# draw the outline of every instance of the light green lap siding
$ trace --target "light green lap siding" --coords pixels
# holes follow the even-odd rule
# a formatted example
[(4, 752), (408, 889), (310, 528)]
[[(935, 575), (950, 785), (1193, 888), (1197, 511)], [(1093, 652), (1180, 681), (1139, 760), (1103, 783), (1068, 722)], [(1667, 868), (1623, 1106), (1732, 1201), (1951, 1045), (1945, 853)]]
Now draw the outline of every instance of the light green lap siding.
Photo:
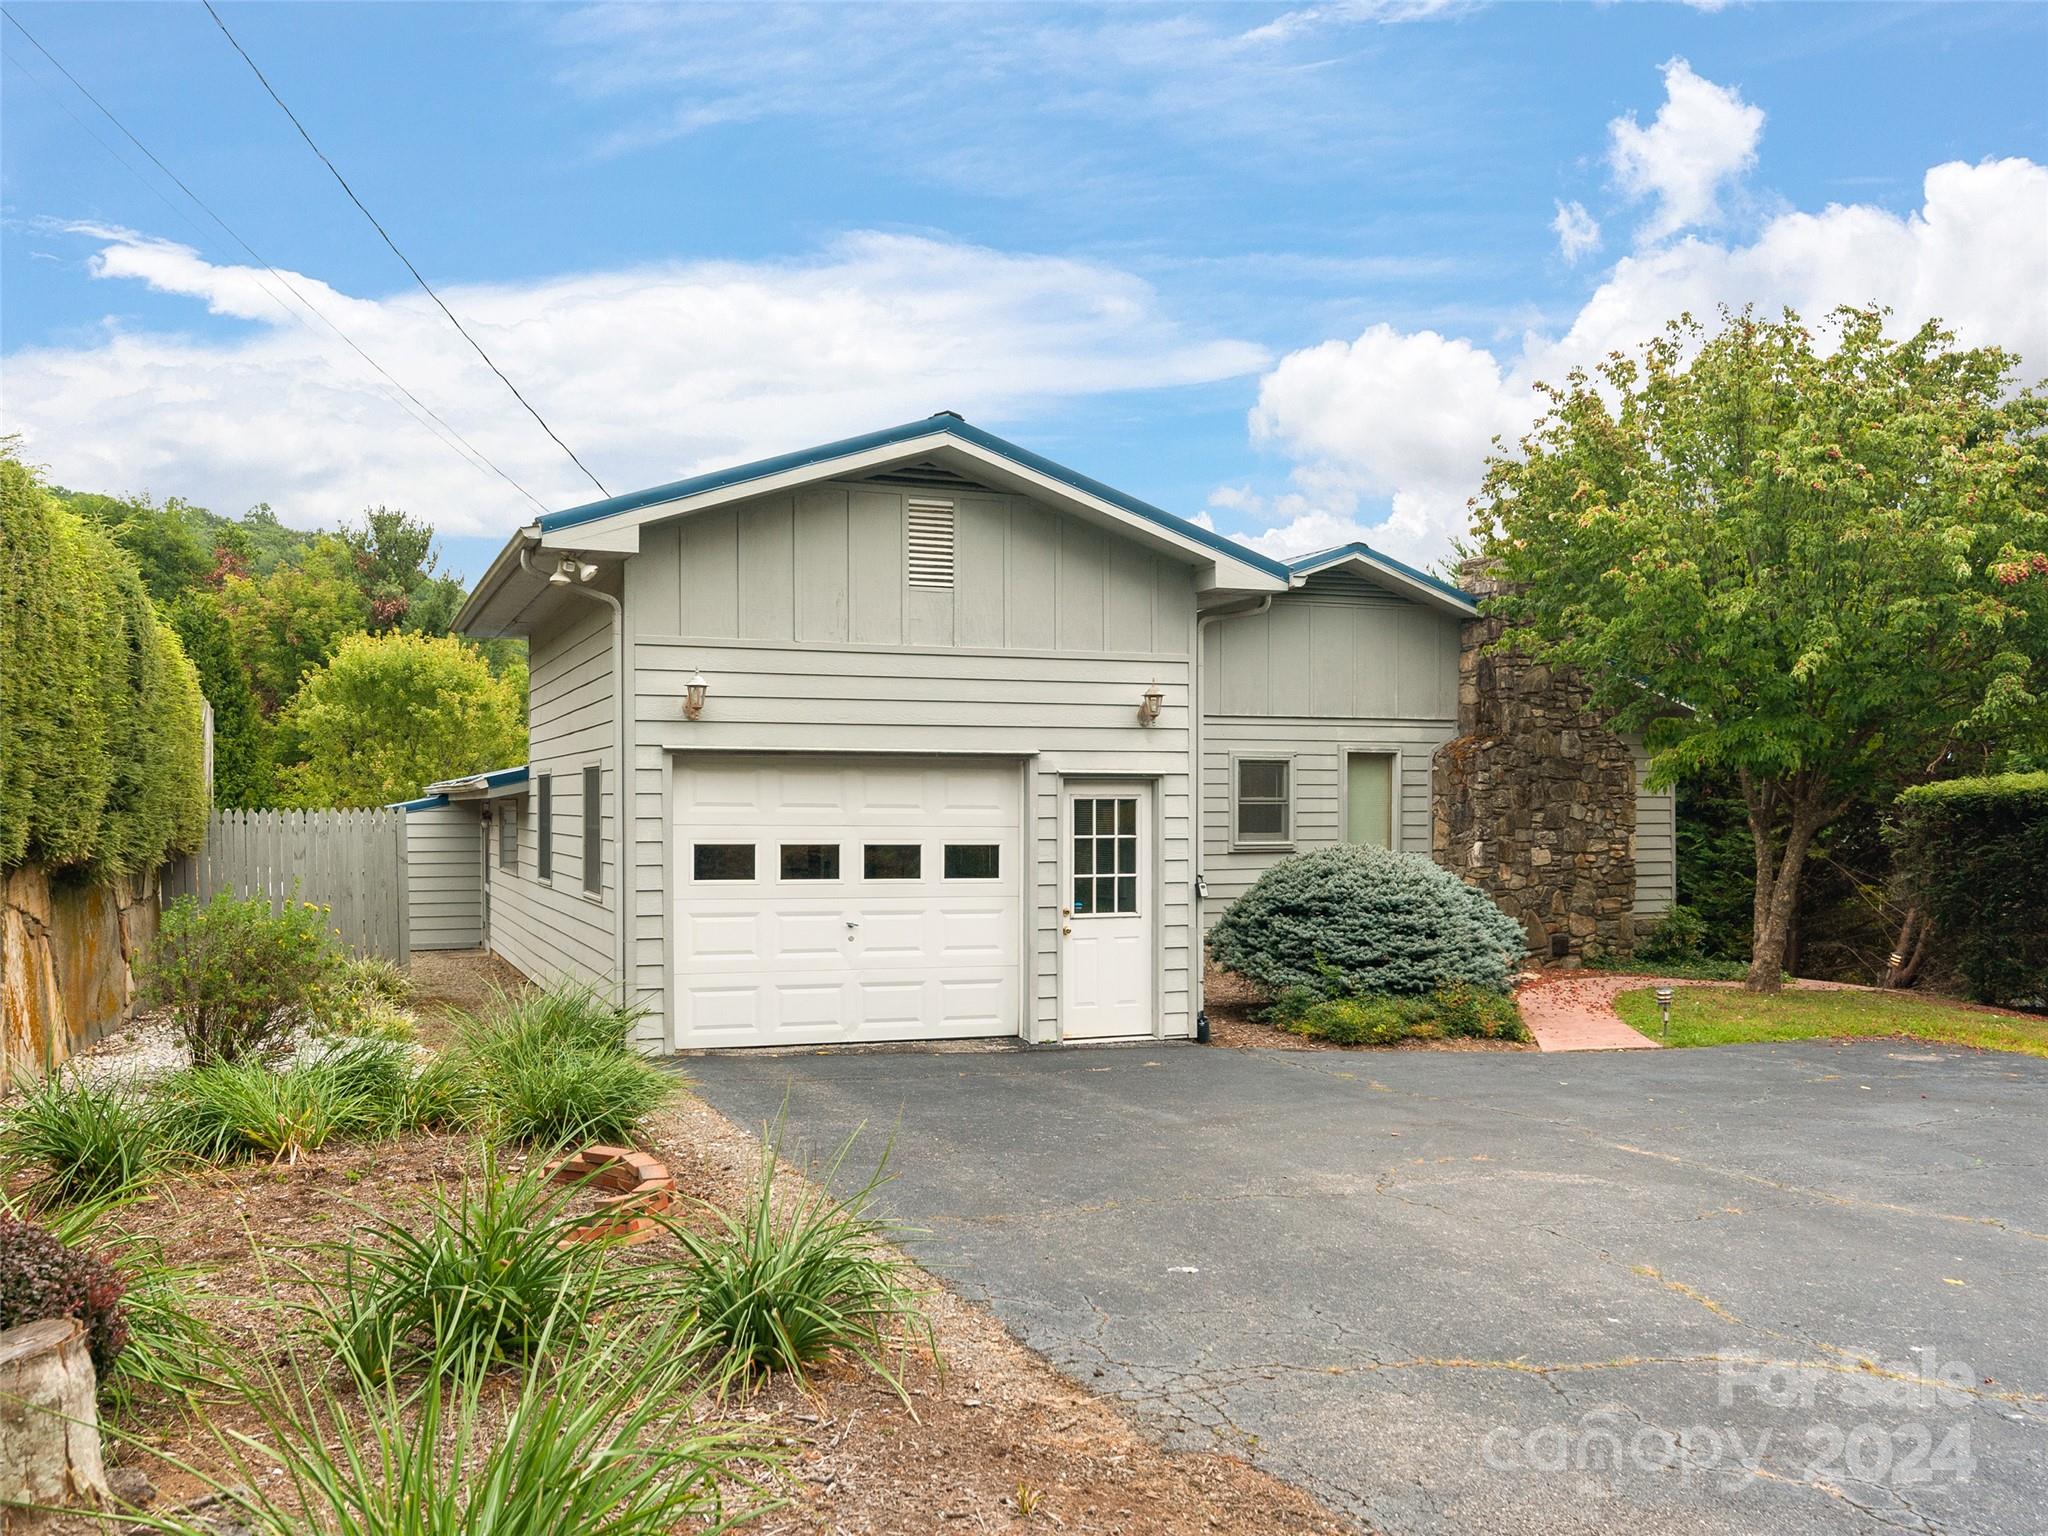
[(1671, 790), (1651, 791), (1641, 787), (1648, 765), (1648, 755), (1638, 746), (1633, 749), (1636, 769), (1636, 891), (1633, 911), (1639, 916), (1661, 916), (1677, 899), (1675, 828), (1675, 792)]
[[(519, 799), (518, 867), (510, 873), (499, 868), (497, 831), (491, 838), (489, 947), (530, 978), (544, 982), (568, 978), (608, 987), (616, 967), (612, 921), (618, 885), (617, 821), (610, 609), (591, 599), (572, 619), (530, 637), (529, 776), (526, 795)], [(592, 761), (602, 766), (603, 891), (601, 900), (583, 893), (581, 768)], [(545, 883), (538, 878), (538, 780), (542, 773), (553, 774), (553, 879)]]
[(479, 863), (481, 826), (477, 805), (454, 803), (406, 812), (408, 916), (411, 946), (415, 951), (473, 948), (482, 944), (482, 871)]

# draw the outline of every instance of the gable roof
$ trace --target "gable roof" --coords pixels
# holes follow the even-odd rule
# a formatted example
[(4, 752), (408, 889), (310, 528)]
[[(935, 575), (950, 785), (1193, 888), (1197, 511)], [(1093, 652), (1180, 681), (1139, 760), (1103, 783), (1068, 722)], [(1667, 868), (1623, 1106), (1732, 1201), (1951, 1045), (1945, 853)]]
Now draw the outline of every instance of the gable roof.
[(1359, 541), (1297, 558), (1287, 563), (1297, 587), (1310, 576), (1325, 571), (1349, 567), (1361, 570), (1405, 596), (1413, 597), (1431, 606), (1469, 618), (1477, 613), (1477, 601), (1462, 589), (1382, 553)]
[(840, 461), (860, 459), (912, 444), (953, 447), (994, 467), (1010, 466), (1086, 500), (1106, 505), (1181, 542), (1284, 582), (1289, 574), (1285, 564), (973, 425), (953, 411), (942, 411), (923, 419), (542, 515), (537, 525), (544, 540), (567, 529), (620, 519), (642, 512), (811, 471), (824, 479)]

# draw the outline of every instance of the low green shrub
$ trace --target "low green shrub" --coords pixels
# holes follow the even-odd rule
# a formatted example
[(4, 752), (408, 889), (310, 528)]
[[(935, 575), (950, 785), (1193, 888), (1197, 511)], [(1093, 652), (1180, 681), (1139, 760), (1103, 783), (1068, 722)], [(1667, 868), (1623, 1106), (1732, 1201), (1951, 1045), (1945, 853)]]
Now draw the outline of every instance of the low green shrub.
[(1707, 930), (1706, 922), (1693, 908), (1682, 904), (1675, 904), (1637, 936), (1632, 955), (1639, 961), (1663, 962), (1696, 960), (1703, 956)]
[(684, 1082), (633, 1051), (627, 1040), (640, 1012), (611, 1003), (587, 987), (565, 985), (501, 1000), (492, 1010), (464, 1018), (458, 1027), (458, 1054), (474, 1063), (496, 1139), (549, 1148), (585, 1142), (625, 1140), (643, 1118), (666, 1102)]
[(1224, 912), (1209, 936), (1210, 951), (1217, 964), (1241, 974), (1272, 996), (1297, 987), (1328, 997), (1373, 994), (1420, 996), (1456, 980), (1504, 992), (1524, 951), (1523, 931), (1487, 897), (1421, 855), (1343, 844), (1314, 850), (1276, 862)]
[(633, 1293), (634, 1271), (608, 1271), (590, 1244), (560, 1244), (567, 1190), (550, 1185), (539, 1169), (511, 1179), (501, 1178), (495, 1161), (487, 1158), (479, 1177), (437, 1194), (402, 1217), (372, 1218), (330, 1251), (334, 1267), (321, 1281), (314, 1331), (359, 1378), (370, 1382), (437, 1359), (465, 1358), (486, 1366), (529, 1358), (539, 1351), (564, 1300), (572, 1295), (587, 1316)]
[(853, 1144), (850, 1138), (797, 1196), (778, 1198), (775, 1187), (781, 1140), (780, 1123), (765, 1136), (761, 1171), (752, 1196), (738, 1213), (710, 1208), (714, 1228), (706, 1235), (678, 1225), (671, 1228), (694, 1262), (672, 1289), (691, 1310), (722, 1381), (745, 1380), (777, 1370), (800, 1377), (836, 1350), (854, 1355), (903, 1391), (883, 1356), (914, 1341), (935, 1354), (935, 1338), (909, 1280), (908, 1265), (888, 1248), (889, 1228), (869, 1213), (885, 1178), (883, 1167), (843, 1202), (827, 1194)]
[(315, 1019), (340, 971), (343, 956), (328, 926), (326, 908), (293, 900), (275, 913), (265, 899), (241, 900), (225, 889), (203, 907), (187, 896), (165, 908), (158, 937), (145, 958), (139, 979), (144, 1006), (163, 1010), (180, 1031), (197, 1067), (272, 1057), (282, 1050), (294, 1029)]
[(1459, 982), (1421, 998), (1371, 994), (1327, 998), (1302, 988), (1285, 993), (1264, 1016), (1289, 1032), (1342, 1045), (1393, 1045), (1409, 1039), (1463, 1038), (1526, 1041), (1531, 1038), (1512, 996)]
[(94, 1367), (101, 1379), (111, 1376), (128, 1342), (128, 1321), (122, 1304), (125, 1288), (118, 1273), (103, 1260), (81, 1248), (71, 1247), (49, 1230), (0, 1211), (0, 1331), (39, 1320), (74, 1318), (82, 1322)]
[(0, 1114), (0, 1175), (32, 1174), (24, 1192), (35, 1207), (48, 1207), (113, 1197), (142, 1183), (161, 1166), (166, 1151), (157, 1118), (139, 1091), (123, 1082), (96, 1082), (72, 1073), (54, 1072), (24, 1087), (16, 1103)]

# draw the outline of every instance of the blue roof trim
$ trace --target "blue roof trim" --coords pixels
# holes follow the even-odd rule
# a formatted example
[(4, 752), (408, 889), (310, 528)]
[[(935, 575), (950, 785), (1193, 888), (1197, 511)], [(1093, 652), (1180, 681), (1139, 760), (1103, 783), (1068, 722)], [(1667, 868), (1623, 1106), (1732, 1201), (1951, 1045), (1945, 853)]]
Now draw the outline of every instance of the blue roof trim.
[(486, 790), (524, 782), (529, 778), (529, 765), (520, 765), (515, 767), (490, 771), (484, 773), (456, 776), (428, 786), (429, 791), (440, 791), (447, 788), (464, 787), (481, 784)]
[(409, 813), (422, 810), (443, 808), (449, 804), (448, 796), (442, 794), (433, 794), (410, 800), (392, 803), (386, 807), (400, 809)]
[(1351, 543), (1297, 558), (1288, 563), (1288, 569), (1295, 574), (1303, 574), (1352, 556), (1362, 556), (1407, 576), (1467, 605), (1476, 606), (1477, 601), (1471, 594), (1456, 586), (1383, 553), (1362, 542)]
[(1241, 562), (1283, 579), (1290, 574), (1288, 566), (1223, 536), (971, 425), (952, 412), (942, 412), (921, 420), (542, 515), (538, 526), (546, 533), (787, 472), (834, 459), (939, 433), (948, 434)]

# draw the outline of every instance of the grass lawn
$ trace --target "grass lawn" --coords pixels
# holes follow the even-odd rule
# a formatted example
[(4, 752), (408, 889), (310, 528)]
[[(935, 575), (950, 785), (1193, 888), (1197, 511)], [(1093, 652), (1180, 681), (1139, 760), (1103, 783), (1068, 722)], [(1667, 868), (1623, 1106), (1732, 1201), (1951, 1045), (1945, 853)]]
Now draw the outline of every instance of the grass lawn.
[[(1930, 999), (1852, 991), (1785, 992), (1769, 997), (1731, 988), (1680, 988), (1673, 1002), (1669, 1045), (1690, 1047), (1816, 1038), (1908, 1037), (1919, 1040), (2048, 1056), (2048, 1017), (2039, 1020), (2002, 1015)], [(1614, 1000), (1623, 1021), (1652, 1039), (1660, 1039), (1659, 1011), (1651, 990), (1625, 991)]]

